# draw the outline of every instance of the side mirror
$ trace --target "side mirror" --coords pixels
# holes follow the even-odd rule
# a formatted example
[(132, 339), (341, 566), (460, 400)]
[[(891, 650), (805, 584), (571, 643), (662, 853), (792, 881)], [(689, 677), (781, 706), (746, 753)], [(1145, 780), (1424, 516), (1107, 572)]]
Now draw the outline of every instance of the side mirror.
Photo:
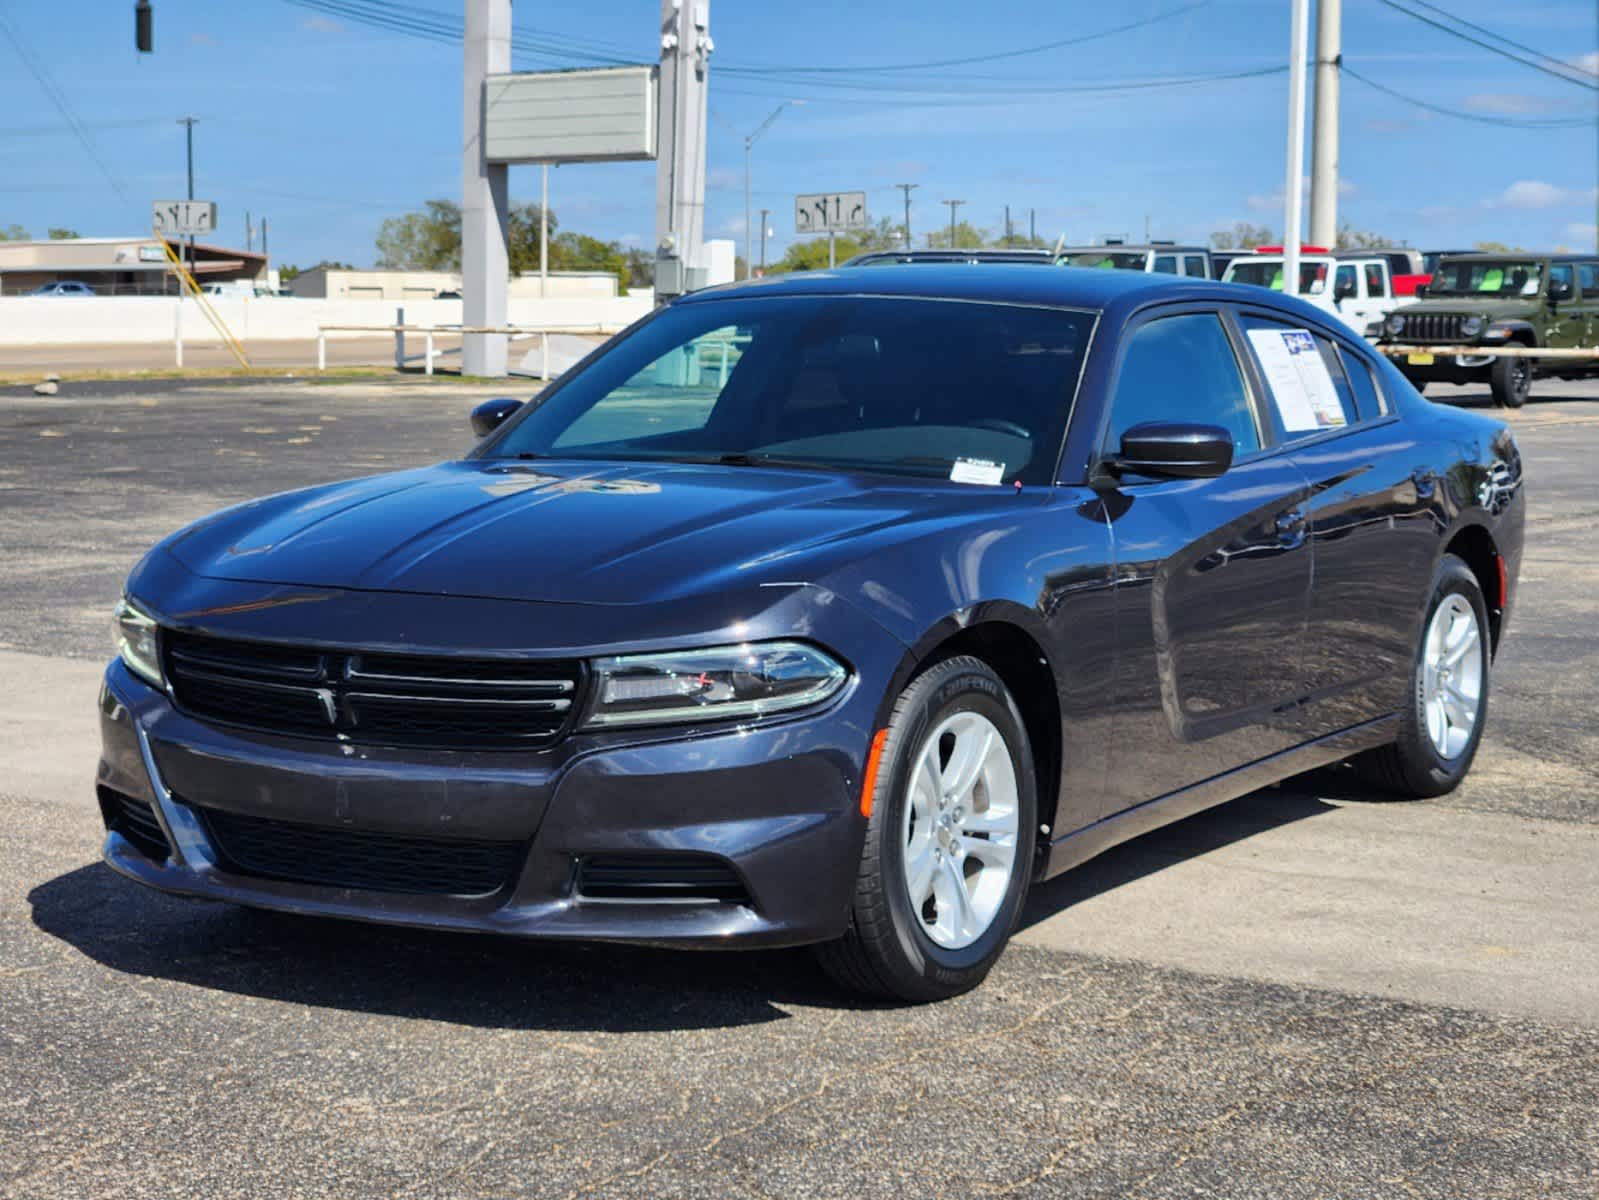
[(1423, 283), (1416, 286), (1414, 294), (1419, 300), (1427, 297), (1429, 290), (1429, 284)]
[(1568, 282), (1558, 281), (1551, 281), (1548, 292), (1548, 298), (1551, 304), (1565, 301), (1570, 299), (1573, 293), (1572, 285)]
[(1108, 465), (1117, 475), (1130, 473), (1165, 478), (1212, 478), (1224, 474), (1231, 466), (1234, 449), (1232, 435), (1225, 429), (1215, 425), (1172, 422), (1147, 422), (1132, 427), (1122, 435), (1119, 455)]
[(473, 432), (480, 438), (487, 436), (495, 430), (514, 414), (522, 408), (524, 402), (513, 398), (502, 397), (488, 400), (478, 405), (472, 410), (470, 419)]
[(1335, 286), (1335, 300), (1340, 300), (1355, 296), (1357, 292), (1357, 288), (1354, 283), (1346, 282)]

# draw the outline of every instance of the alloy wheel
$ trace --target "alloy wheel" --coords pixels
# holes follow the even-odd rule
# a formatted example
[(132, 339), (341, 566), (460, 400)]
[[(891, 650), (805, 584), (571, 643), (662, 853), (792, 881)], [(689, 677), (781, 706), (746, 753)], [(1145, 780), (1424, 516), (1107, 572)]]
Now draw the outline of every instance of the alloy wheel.
[(1423, 708), (1429, 740), (1439, 755), (1447, 761), (1459, 757), (1470, 744), (1478, 720), (1484, 675), (1484, 659), (1481, 627), (1470, 601), (1456, 592), (1447, 596), (1434, 613), (1425, 636), (1423, 664)]
[(987, 931), (1004, 902), (1015, 866), (1019, 813), (1017, 780), (1010, 752), (1000, 730), (984, 716), (970, 711), (950, 715), (923, 739), (913, 760), (902, 830), (905, 880), (910, 903), (928, 937), (938, 946), (952, 950), (969, 946)]

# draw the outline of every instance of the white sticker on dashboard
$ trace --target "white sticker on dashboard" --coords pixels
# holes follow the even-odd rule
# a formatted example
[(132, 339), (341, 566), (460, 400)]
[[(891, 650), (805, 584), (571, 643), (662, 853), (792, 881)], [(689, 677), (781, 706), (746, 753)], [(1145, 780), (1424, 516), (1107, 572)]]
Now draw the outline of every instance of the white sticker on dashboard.
[(1002, 482), (1005, 470), (1005, 464), (982, 459), (960, 458), (954, 462), (949, 477), (951, 481), (992, 486), (997, 486)]
[(1330, 373), (1313, 335), (1305, 329), (1250, 329), (1248, 336), (1262, 367), (1285, 430), (1291, 434), (1341, 427), (1347, 424), (1347, 418)]

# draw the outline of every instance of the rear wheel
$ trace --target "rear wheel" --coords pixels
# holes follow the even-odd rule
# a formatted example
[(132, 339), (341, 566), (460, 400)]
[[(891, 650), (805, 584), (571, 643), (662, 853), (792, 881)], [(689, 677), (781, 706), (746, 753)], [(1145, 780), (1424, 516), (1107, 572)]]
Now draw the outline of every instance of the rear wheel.
[(1488, 702), (1490, 658), (1486, 604), (1474, 574), (1461, 559), (1447, 554), (1440, 564), (1413, 665), (1410, 690), (1397, 741), (1359, 756), (1354, 763), (1372, 783), (1395, 794), (1417, 798), (1438, 796), (1455, 789), (1469, 771), (1481, 737)]
[(853, 990), (915, 1002), (946, 998), (980, 984), (1003, 950), (1025, 899), (1032, 870), (1036, 808), (1032, 755), (1023, 722), (1003, 682), (984, 662), (964, 655), (939, 662), (909, 684), (895, 706), (881, 754), (849, 926), (843, 938), (816, 948), (819, 963), (838, 981)]
[(1521, 408), (1529, 397), (1532, 378), (1532, 366), (1531, 359), (1519, 356), (1496, 356), (1490, 371), (1490, 385), (1493, 398), (1496, 404), (1509, 408)]

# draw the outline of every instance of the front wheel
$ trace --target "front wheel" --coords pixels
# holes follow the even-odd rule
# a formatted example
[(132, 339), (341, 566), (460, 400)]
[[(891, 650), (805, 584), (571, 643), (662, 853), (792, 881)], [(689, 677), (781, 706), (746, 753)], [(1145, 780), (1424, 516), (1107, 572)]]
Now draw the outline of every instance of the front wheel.
[(1490, 386), (1492, 397), (1498, 406), (1510, 408), (1521, 408), (1529, 398), (1532, 376), (1532, 364), (1529, 358), (1518, 356), (1496, 356), (1490, 371)]
[(880, 754), (861, 865), (847, 931), (841, 939), (816, 948), (819, 962), (837, 981), (854, 990), (918, 1003), (956, 995), (979, 985), (1002, 952), (1025, 899), (1031, 875), (1037, 815), (1032, 755), (1024, 724), (1005, 685), (989, 666), (976, 658), (963, 656), (942, 660), (911, 682), (895, 705)]
[(1416, 798), (1436, 797), (1455, 789), (1468, 772), (1481, 739), (1489, 693), (1490, 635), (1485, 601), (1476, 577), (1461, 559), (1447, 554), (1440, 563), (1412, 669), (1410, 690), (1397, 741), (1356, 757), (1355, 764), (1373, 784), (1398, 795)]

